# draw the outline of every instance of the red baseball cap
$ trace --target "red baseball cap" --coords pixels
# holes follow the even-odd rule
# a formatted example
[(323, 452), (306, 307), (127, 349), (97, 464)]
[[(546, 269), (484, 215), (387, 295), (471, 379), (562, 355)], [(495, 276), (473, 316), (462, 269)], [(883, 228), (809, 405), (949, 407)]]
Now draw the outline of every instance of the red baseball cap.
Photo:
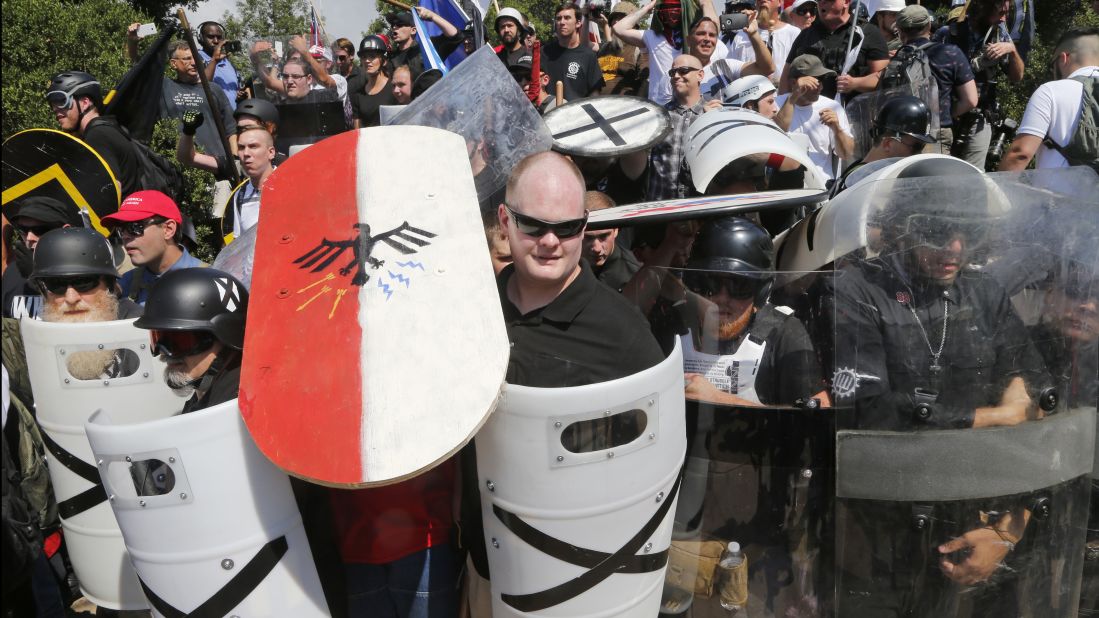
[(133, 193), (124, 200), (116, 213), (103, 217), (102, 222), (106, 225), (129, 222), (138, 221), (155, 216), (159, 216), (182, 223), (181, 213), (175, 202), (168, 196), (160, 191), (152, 190), (146, 190)]

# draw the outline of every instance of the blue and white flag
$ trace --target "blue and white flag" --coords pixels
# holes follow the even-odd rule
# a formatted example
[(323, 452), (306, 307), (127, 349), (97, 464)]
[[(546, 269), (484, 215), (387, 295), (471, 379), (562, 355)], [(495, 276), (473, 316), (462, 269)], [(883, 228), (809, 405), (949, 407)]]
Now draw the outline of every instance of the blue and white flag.
[(416, 30), (417, 42), (420, 48), (425, 70), (434, 69), (441, 71), (444, 75), (448, 72), (448, 68), (440, 57), (431, 41), (430, 37), (427, 33), (423, 23), (419, 16), (417, 11), (414, 9), (410, 11)]
[[(456, 27), (459, 32), (463, 31), (472, 19), (457, 0), (422, 0), (419, 5), (437, 14)], [(465, 58), (464, 49), (460, 45), (453, 53), (443, 59), (446, 66), (452, 69)], [(428, 37), (442, 35), (442, 31), (435, 23), (430, 22), (425, 25)]]

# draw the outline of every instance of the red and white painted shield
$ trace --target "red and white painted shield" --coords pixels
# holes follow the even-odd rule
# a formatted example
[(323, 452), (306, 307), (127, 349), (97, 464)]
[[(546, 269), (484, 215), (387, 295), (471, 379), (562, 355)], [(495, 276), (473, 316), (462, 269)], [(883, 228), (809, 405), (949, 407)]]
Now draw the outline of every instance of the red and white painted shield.
[(320, 142), (293, 156), (267, 179), (262, 196), (240, 390), (240, 407), (249, 431), (264, 454), (291, 475), (322, 484), (347, 487), (378, 485), (401, 481), (440, 463), (469, 441), (494, 407), (504, 379), (508, 354), (507, 338), (463, 138), (435, 128), (399, 126), (349, 132)]

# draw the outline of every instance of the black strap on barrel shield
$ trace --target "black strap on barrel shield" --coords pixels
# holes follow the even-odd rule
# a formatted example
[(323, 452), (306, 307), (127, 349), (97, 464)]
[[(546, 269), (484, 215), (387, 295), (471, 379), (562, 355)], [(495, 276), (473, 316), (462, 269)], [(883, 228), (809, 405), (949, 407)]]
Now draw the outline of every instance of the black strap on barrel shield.
[(584, 593), (612, 575), (618, 573), (643, 573), (656, 571), (664, 567), (667, 561), (668, 550), (640, 556), (635, 554), (661, 524), (675, 500), (683, 477), (680, 473), (662, 504), (639, 531), (614, 553), (608, 553), (576, 546), (550, 536), (536, 529), (516, 515), (494, 505), (493, 512), (504, 526), (527, 544), (558, 560), (590, 569), (581, 575), (566, 582), (539, 592), (519, 595), (501, 594), (502, 600), (510, 606), (520, 611), (527, 612), (539, 611), (563, 603)]
[(184, 612), (172, 606), (153, 592), (143, 580), (139, 580), (146, 597), (154, 608), (167, 618), (222, 618), (247, 598), (263, 581), (275, 567), (288, 550), (288, 543), (285, 536), (280, 536), (264, 545), (250, 561), (225, 585), (206, 601), (190, 612)]
[(58, 512), (61, 518), (69, 519), (104, 502), (107, 496), (97, 469), (92, 465), (88, 463), (64, 449), (51, 438), (48, 433), (42, 432), (43, 442), (56, 461), (77, 475), (94, 485), (90, 488), (58, 503)]

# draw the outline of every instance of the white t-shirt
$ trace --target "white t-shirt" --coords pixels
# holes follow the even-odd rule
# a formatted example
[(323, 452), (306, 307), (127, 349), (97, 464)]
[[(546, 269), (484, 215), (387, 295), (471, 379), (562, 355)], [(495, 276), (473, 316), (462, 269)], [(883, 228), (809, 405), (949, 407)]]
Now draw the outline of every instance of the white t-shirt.
[[(788, 133), (805, 135), (809, 141), (808, 155), (822, 177), (826, 179), (833, 179), (831, 156), (835, 147), (835, 137), (831, 129), (820, 120), (820, 112), (826, 109), (835, 111), (839, 119), (842, 131), (849, 136), (852, 136), (850, 124), (843, 107), (833, 99), (821, 96), (809, 106), (795, 105)], [(776, 96), (776, 104), (781, 108), (790, 94)]]
[(730, 58), (724, 58), (717, 60), (712, 60), (704, 69), (703, 80), (700, 89), (703, 95), (719, 97), (721, 88), (742, 76), (742, 71), (746, 63)]
[[(336, 83), (335, 89), (337, 93), (338, 97), (341, 102), (346, 102), (348, 93), (348, 83), (345, 77), (337, 73), (334, 72), (329, 75)], [(312, 87), (313, 90), (322, 90), (327, 88), (326, 86), (315, 82)]]
[[(664, 37), (651, 30), (644, 30), (643, 40), (649, 56), (649, 89), (648, 98), (655, 103), (663, 105), (671, 101), (673, 97), (670, 80), (668, 73), (676, 57), (681, 55), (681, 51), (671, 46)], [(712, 63), (727, 56), (728, 48), (719, 40), (710, 59)]]
[[(1044, 139), (1048, 136), (1056, 143), (1063, 146), (1068, 144), (1074, 134), (1081, 115), (1081, 107), (1083, 96), (1083, 84), (1071, 79), (1062, 79), (1043, 84), (1037, 88), (1028, 103), (1017, 132), (1021, 134), (1031, 135)], [(1036, 156), (1036, 168), (1051, 168), (1068, 167), (1068, 161), (1057, 151), (1042, 144), (1038, 150)], [(1074, 72), (1068, 77), (1099, 77), (1099, 66), (1087, 66)]]
[[(760, 29), (759, 35), (769, 47), (776, 70), (768, 76), (772, 81), (777, 82), (785, 65), (794, 41), (802, 31), (796, 27), (781, 22), (780, 27), (773, 31)], [(727, 57), (747, 63), (755, 62), (756, 58), (749, 36), (742, 30), (735, 35)]]

